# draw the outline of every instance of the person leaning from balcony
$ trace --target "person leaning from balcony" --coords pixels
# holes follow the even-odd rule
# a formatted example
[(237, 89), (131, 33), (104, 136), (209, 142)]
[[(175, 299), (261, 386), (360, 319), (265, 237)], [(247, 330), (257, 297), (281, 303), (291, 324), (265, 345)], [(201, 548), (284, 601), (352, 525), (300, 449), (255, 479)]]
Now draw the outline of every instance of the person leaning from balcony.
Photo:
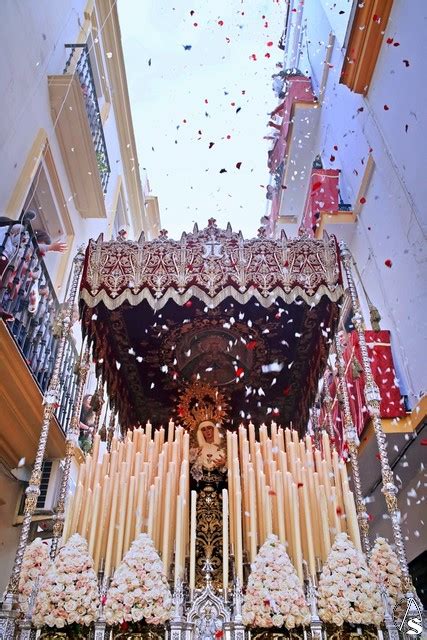
[[(4, 216), (0, 216), (0, 275), (2, 279), (7, 267), (11, 266), (12, 268), (7, 275), (10, 299), (15, 299), (30, 266), (34, 255), (34, 251), (26, 251), (31, 237), (26, 226), (37, 216), (33, 211), (27, 211), (22, 218), (22, 223), (18, 223), (11, 226), (12, 220)], [(67, 244), (60, 241), (52, 241), (48, 233), (43, 230), (35, 230), (34, 235), (37, 241), (39, 257), (43, 257), (48, 251), (63, 252), (67, 250)], [(41, 273), (40, 265), (36, 265), (29, 274), (32, 283), (28, 289), (29, 297), (28, 311), (33, 315), (37, 310), (41, 294), (38, 285)], [(0, 318), (6, 321), (13, 321), (13, 316), (0, 306)], [(24, 262), (20, 270), (20, 282), (12, 284), (23, 258)]]
[(284, 85), (285, 81), (286, 73), (283, 69), (272, 75), (273, 83), (273, 90), (276, 96), (280, 99), (284, 97), (283, 90)]
[(271, 201), (275, 192), (275, 187), (272, 185), (267, 185), (266, 190), (266, 198)]
[(86, 394), (83, 398), (79, 424), (80, 433), (79, 438), (79, 445), (82, 451), (86, 453), (90, 451), (92, 444), (92, 434), (95, 423), (95, 412), (92, 401), (93, 399), (93, 394)]

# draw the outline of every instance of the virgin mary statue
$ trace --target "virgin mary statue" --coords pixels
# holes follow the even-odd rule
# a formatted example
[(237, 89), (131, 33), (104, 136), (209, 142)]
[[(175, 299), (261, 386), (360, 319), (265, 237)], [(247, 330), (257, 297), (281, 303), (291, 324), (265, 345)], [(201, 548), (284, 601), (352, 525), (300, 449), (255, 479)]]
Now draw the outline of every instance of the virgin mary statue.
[(222, 436), (218, 427), (210, 420), (204, 420), (199, 425), (197, 431), (198, 454), (195, 462), (196, 466), (201, 467), (208, 470), (212, 470), (224, 466), (226, 461), (224, 446), (222, 442)]

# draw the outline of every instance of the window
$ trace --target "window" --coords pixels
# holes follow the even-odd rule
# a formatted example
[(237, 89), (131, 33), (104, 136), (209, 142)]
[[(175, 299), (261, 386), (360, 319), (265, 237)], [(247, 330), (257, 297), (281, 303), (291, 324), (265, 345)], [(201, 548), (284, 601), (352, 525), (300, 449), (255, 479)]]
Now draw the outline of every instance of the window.
[[(51, 240), (65, 242), (71, 248), (73, 237), (73, 230), (65, 200), (59, 181), (48, 143), (46, 145), (22, 208), (22, 214), (29, 210), (33, 211), (36, 215), (32, 223), (33, 230), (46, 232)], [(43, 258), (54, 285), (60, 283), (65, 270), (68, 259), (67, 253), (49, 252)]]
[(110, 96), (103, 59), (97, 20), (94, 10), (91, 15), (91, 31), (88, 36), (87, 41), (88, 50), (98, 102), (103, 124), (108, 116), (110, 101)]

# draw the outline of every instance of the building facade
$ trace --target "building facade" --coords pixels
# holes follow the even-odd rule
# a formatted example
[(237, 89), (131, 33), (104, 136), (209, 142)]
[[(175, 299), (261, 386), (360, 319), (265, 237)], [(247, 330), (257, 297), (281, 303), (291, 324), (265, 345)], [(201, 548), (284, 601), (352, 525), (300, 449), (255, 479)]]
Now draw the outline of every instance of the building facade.
[[(423, 3), (386, 0), (380, 3), (319, 0), (293, 0), (287, 6), (283, 43), (283, 67), (275, 82), (283, 82), (276, 90), (278, 106), (272, 103), (272, 145), (268, 159), (272, 188), (267, 210), (269, 233), (278, 236), (283, 229), (291, 238), (301, 229), (317, 238), (331, 232), (348, 244), (358, 268), (360, 282), (368, 297), (361, 301), (369, 329), (370, 309), (374, 303), (381, 317), (380, 326), (391, 346), (403, 413), (390, 420), (383, 416), (383, 427), (388, 433), (388, 449), (399, 483), (399, 500), (409, 561), (415, 575), (425, 562), (427, 541), (422, 532), (425, 516), (425, 479), (422, 444), (425, 440), (427, 376), (421, 354), (427, 352), (425, 311), (427, 302), (426, 238), (427, 220), (425, 211), (426, 185), (422, 175), (423, 141), (427, 127), (426, 113), (419, 109), (427, 97), (425, 84), (418, 81), (423, 69), (422, 46), (426, 9)], [(370, 511), (372, 535), (390, 533), (390, 522), (383, 515), (383, 500), (377, 484), (380, 472), (372, 430), (368, 424), (362, 433), (360, 450), (364, 489)], [(390, 371), (386, 365), (381, 372), (384, 379)], [(388, 394), (387, 385), (383, 385), (383, 396)]]
[[(160, 227), (158, 199), (149, 192), (148, 181), (141, 181), (129, 100), (116, 3), (102, 0), (30, 3), (25, 1), (4, 3), (1, 10), (1, 35), (5, 50), (0, 65), (2, 96), (2, 115), (0, 127), (0, 158), (2, 169), (0, 184), (0, 212), (2, 216), (2, 254), (6, 255), (0, 295), (2, 308), (0, 362), (2, 419), (0, 438), (1, 488), (0, 545), (2, 550), (0, 591), (5, 587), (16, 549), (22, 517), (21, 499), (36, 452), (43, 410), (42, 399), (50, 377), (57, 344), (55, 322), (67, 289), (67, 282), (77, 248), (102, 233), (106, 239), (116, 237), (120, 230), (127, 231), (127, 237), (138, 239), (142, 232), (148, 240), (157, 236)], [(50, 428), (42, 491), (33, 525), (33, 534), (48, 530), (61, 470), (59, 462), (65, 451), (65, 431), (70, 419), (69, 410), (59, 410)], [(65, 360), (61, 373), (62, 402), (70, 408), (75, 392), (74, 368), (82, 340), (76, 331), (67, 343)]]

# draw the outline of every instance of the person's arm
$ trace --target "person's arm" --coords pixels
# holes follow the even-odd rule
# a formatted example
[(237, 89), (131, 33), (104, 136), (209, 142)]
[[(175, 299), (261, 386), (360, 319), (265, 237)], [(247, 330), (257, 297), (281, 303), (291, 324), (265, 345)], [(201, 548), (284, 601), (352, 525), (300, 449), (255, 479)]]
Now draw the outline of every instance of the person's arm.
[(67, 250), (67, 244), (59, 241), (56, 241), (50, 244), (38, 243), (38, 247), (41, 257), (43, 257), (47, 252), (51, 251), (63, 253)]

